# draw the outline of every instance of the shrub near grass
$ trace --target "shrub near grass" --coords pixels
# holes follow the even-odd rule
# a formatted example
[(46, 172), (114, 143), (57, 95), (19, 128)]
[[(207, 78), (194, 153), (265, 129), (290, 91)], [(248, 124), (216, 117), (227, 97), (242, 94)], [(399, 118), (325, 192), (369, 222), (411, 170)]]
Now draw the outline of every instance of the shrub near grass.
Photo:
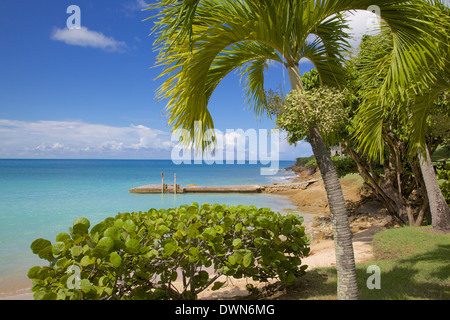
[(77, 219), (67, 233), (58, 234), (55, 244), (45, 239), (36, 239), (31, 246), (33, 252), (49, 262), (49, 266), (31, 268), (27, 276), (33, 280), (34, 299), (195, 299), (200, 292), (211, 286), (213, 290), (219, 289), (225, 282), (216, 281), (221, 274), (235, 278), (248, 277), (261, 282), (275, 277), (288, 284), (305, 273), (306, 266), (301, 266), (301, 258), (309, 254), (308, 237), (302, 224), (303, 219), (295, 214), (283, 216), (266, 208), (258, 209), (253, 206), (199, 205), (195, 203), (177, 208), (153, 210), (147, 212), (119, 214), (90, 228), (90, 222), (84, 218)]

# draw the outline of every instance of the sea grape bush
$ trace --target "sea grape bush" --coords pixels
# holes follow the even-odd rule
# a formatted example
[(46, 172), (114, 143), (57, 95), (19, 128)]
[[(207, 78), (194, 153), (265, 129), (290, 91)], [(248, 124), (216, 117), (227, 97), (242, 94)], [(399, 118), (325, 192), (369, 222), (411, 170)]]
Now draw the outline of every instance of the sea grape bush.
[[(222, 275), (236, 278), (249, 277), (257, 281), (266, 281), (275, 277), (288, 284), (304, 273), (307, 266), (301, 264), (301, 259), (309, 254), (309, 239), (302, 224), (303, 218), (295, 214), (285, 216), (265, 208), (258, 209), (253, 206), (230, 206), (206, 203), (202, 205), (194, 204), (168, 209), (152, 209), (147, 212), (120, 213), (90, 228), (90, 222), (85, 218), (77, 219), (67, 233), (60, 233), (54, 243), (44, 239), (37, 239), (30, 245), (33, 252), (50, 263), (46, 267), (35, 266), (29, 270), (28, 277), (33, 280), (34, 299), (195, 299), (200, 292), (211, 286), (214, 291), (220, 288), (227, 282), (217, 280)], [(78, 270), (79, 274), (75, 275), (73, 270)]]

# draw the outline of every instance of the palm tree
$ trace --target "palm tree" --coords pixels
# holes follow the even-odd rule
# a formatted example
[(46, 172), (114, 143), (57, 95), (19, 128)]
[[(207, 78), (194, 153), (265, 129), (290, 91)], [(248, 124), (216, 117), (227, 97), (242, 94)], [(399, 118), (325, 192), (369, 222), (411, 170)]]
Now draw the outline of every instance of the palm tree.
[(425, 121), (428, 117), (432, 105), (436, 97), (443, 92), (450, 90), (450, 32), (450, 9), (440, 1), (432, 1), (438, 23), (442, 29), (440, 40), (438, 37), (439, 50), (435, 54), (443, 58), (442, 64), (433, 69), (436, 79), (428, 85), (426, 85), (426, 91), (413, 106), (413, 114), (410, 118), (409, 124), (413, 128), (412, 145), (418, 149), (418, 154), (420, 166), (425, 183), (431, 212), (433, 229), (437, 231), (450, 232), (450, 210), (440, 188), (432, 162), (430, 151), (426, 144), (425, 139), (424, 128), (426, 128)]
[[(300, 58), (306, 57), (313, 63), (319, 74), (322, 85), (339, 86), (343, 81), (342, 55), (347, 46), (346, 22), (341, 13), (350, 10), (365, 10), (373, 5), (378, 5), (386, 22), (391, 26), (393, 32), (403, 34), (397, 40), (397, 44), (406, 49), (419, 44), (425, 52), (418, 60), (428, 57), (429, 47), (425, 37), (416, 37), (417, 33), (428, 27), (420, 20), (422, 1), (388, 0), (323, 0), (319, 1), (299, 0), (249, 0), (245, 1), (223, 0), (162, 0), (151, 8), (159, 10), (154, 31), (158, 36), (155, 45), (159, 51), (158, 64), (164, 67), (161, 76), (167, 77), (157, 92), (158, 97), (167, 102), (166, 109), (173, 130), (182, 129), (190, 133), (180, 139), (186, 143), (194, 142), (198, 148), (205, 148), (208, 143), (213, 143), (213, 137), (201, 136), (213, 126), (213, 121), (207, 107), (212, 93), (223, 78), (235, 69), (240, 71), (249, 103), (260, 117), (266, 113), (267, 104), (264, 87), (264, 71), (269, 60), (281, 63), (286, 68), (292, 89), (303, 90), (299, 65)], [(321, 172), (327, 193), (333, 223), (338, 277), (338, 299), (357, 299), (358, 295), (353, 247), (347, 211), (339, 180), (328, 151), (318, 128), (313, 126), (309, 130), (308, 140), (311, 144)], [(404, 54), (398, 55), (397, 60), (409, 58), (407, 49)], [(314, 35), (316, 40), (308, 41), (310, 35)], [(390, 78), (393, 83), (398, 82), (394, 76)]]
[[(426, 143), (427, 119), (434, 100), (441, 93), (450, 89), (450, 51), (449, 47), (450, 9), (438, 0), (430, 0), (431, 5), (426, 7), (428, 19), (432, 22), (434, 31), (432, 37), (435, 41), (434, 58), (427, 61), (423, 65), (411, 63), (399, 64), (394, 64), (392, 60), (395, 49), (395, 34), (386, 33), (383, 50), (374, 50), (369, 54), (364, 68), (360, 70), (365, 82), (375, 84), (372, 90), (368, 90), (366, 99), (361, 107), (359, 116), (360, 123), (356, 132), (356, 137), (362, 149), (369, 157), (381, 159), (383, 152), (382, 136), (383, 114), (393, 113), (404, 120), (411, 130), (408, 150), (411, 157), (418, 156), (421, 172), (423, 176), (427, 192), (432, 219), (433, 230), (450, 232), (450, 209), (445, 200), (440, 189), (432, 163), (430, 153)], [(408, 76), (407, 80), (397, 86), (392, 86), (393, 90), (389, 92), (385, 89), (388, 85), (387, 81), (382, 79), (388, 74), (398, 71)], [(420, 48), (409, 48), (411, 56), (420, 55)], [(393, 108), (397, 103), (401, 108)], [(376, 72), (372, 72), (377, 65)]]

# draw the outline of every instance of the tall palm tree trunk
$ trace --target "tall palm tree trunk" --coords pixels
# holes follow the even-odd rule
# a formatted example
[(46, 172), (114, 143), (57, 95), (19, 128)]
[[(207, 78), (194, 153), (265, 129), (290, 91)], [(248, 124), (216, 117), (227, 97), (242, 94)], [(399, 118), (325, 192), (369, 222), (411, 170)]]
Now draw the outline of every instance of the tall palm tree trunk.
[(422, 154), (419, 154), (419, 158), (420, 166), (426, 187), (428, 197), (432, 220), (432, 225), (434, 230), (437, 231), (450, 232), (450, 209), (445, 200), (440, 189), (432, 163), (430, 153), (427, 147), (426, 148), (425, 158)]
[(330, 155), (316, 126), (309, 130), (309, 141), (311, 145), (324, 182), (330, 209), (333, 229), (336, 255), (336, 262), (338, 281), (338, 299), (345, 300), (353, 300), (358, 298), (358, 291), (356, 279), (356, 274), (354, 254), (349, 220), (344, 198), (339, 179)]
[[(358, 290), (356, 278), (356, 274), (354, 254), (349, 220), (344, 198), (338, 175), (332, 161), (331, 156), (317, 127), (310, 128), (308, 137), (318, 164), (322, 177), (326, 191), (329, 204), (332, 222), (334, 237), (338, 283), (337, 293), (340, 300), (354, 300), (358, 299)], [(303, 90), (298, 65), (287, 68), (292, 89)]]

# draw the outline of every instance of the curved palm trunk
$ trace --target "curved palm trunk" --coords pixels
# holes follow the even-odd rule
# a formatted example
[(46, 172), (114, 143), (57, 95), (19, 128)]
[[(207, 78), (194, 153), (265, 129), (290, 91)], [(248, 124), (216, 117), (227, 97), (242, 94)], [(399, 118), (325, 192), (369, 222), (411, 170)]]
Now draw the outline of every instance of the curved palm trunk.
[(338, 299), (345, 300), (358, 299), (358, 290), (356, 280), (356, 273), (352, 237), (348, 215), (339, 179), (330, 155), (316, 126), (309, 130), (309, 141), (311, 145), (324, 182), (330, 209), (333, 229), (336, 255), (336, 262), (338, 281)]
[(428, 148), (424, 148), (426, 149), (426, 158), (421, 153), (419, 156), (420, 166), (425, 183), (428, 197), (432, 220), (432, 225), (434, 230), (438, 231), (449, 232), (450, 230), (450, 210), (444, 198), (440, 189), (432, 163), (430, 154)]
[[(342, 190), (338, 176), (330, 155), (327, 149), (323, 139), (317, 127), (314, 127), (309, 130), (309, 141), (311, 145), (320, 170), (326, 191), (329, 204), (332, 222), (334, 237), (338, 283), (337, 293), (340, 300), (354, 300), (358, 299), (358, 292), (352, 237), (348, 215)], [(303, 90), (298, 65), (287, 68), (292, 89)]]

